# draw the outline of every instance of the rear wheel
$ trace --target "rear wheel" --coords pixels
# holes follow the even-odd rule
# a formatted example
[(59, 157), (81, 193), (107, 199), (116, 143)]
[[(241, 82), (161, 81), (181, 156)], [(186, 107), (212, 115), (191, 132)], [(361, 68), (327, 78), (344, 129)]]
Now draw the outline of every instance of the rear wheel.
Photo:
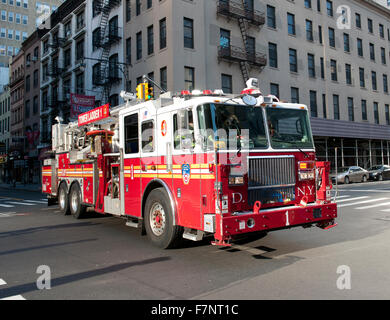
[(346, 176), (344, 180), (345, 185), (346, 184), (349, 184), (350, 182), (350, 180), (348, 176)]
[(69, 215), (70, 213), (69, 202), (67, 189), (65, 184), (63, 182), (60, 186), (58, 195), (58, 199), (59, 205), (61, 212), (65, 215)]
[(381, 173), (378, 177), (378, 181), (383, 181), (383, 177)]
[(181, 227), (173, 225), (173, 215), (174, 213), (170, 203), (169, 198), (166, 192), (163, 188), (159, 188), (152, 191), (147, 198), (145, 206), (145, 227), (148, 237), (153, 244), (164, 249), (176, 247), (180, 242), (183, 231)]
[(364, 175), (362, 179), (362, 182), (367, 182), (367, 176)]
[(77, 183), (72, 186), (70, 194), (70, 211), (73, 216), (77, 219), (81, 219), (85, 214), (86, 210), (86, 206), (82, 205), (81, 198), (81, 191), (79, 186)]

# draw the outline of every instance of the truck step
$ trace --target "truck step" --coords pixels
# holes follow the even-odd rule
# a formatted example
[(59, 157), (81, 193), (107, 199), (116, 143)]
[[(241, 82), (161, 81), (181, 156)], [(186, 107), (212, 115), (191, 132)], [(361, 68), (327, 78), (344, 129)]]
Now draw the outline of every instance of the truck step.
[(140, 226), (140, 221), (132, 221), (130, 220), (126, 222), (126, 226), (135, 228), (139, 228)]
[(186, 239), (193, 241), (200, 241), (202, 240), (204, 235), (204, 231), (199, 230), (189, 229), (186, 228), (183, 234), (183, 238)]

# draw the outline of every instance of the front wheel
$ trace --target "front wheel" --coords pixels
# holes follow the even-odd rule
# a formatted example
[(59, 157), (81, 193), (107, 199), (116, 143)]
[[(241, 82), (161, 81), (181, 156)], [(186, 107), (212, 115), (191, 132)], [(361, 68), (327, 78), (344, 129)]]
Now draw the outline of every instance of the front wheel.
[(79, 219), (80, 219), (84, 216), (86, 211), (86, 206), (82, 205), (81, 198), (81, 192), (80, 188), (78, 184), (74, 184), (71, 189), (70, 196), (70, 211), (74, 218)]
[(153, 244), (161, 248), (166, 249), (176, 247), (180, 242), (183, 231), (181, 227), (173, 225), (173, 208), (172, 208), (166, 191), (162, 188), (159, 188), (152, 191), (147, 198), (145, 208), (145, 227), (148, 237)]
[(378, 177), (378, 181), (383, 181), (383, 176), (380, 174)]
[(349, 184), (350, 182), (350, 180), (348, 176), (346, 176), (344, 180), (345, 185), (346, 184)]
[(364, 175), (362, 179), (362, 182), (367, 182), (367, 176)]

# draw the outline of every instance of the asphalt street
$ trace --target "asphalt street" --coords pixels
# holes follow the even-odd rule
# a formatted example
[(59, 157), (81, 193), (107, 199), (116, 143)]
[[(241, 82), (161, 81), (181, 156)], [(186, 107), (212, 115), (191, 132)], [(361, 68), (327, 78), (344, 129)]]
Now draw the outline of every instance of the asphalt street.
[[(57, 206), (48, 207), (43, 195), (35, 192), (0, 190), (0, 299), (168, 299), (362, 299), (390, 299), (390, 181), (339, 185), (339, 211), (338, 226), (326, 231), (314, 227), (309, 229), (297, 228), (272, 232), (262, 239), (242, 241), (230, 248), (211, 247), (209, 238), (199, 243), (187, 242), (183, 248), (163, 251), (152, 246), (146, 237), (141, 235), (139, 230), (127, 227), (123, 219), (107, 216), (91, 216), (82, 220), (62, 215)], [(350, 288), (340, 289), (338, 284), (340, 266), (345, 266), (351, 271)], [(38, 289), (37, 284), (42, 273), (41, 267), (50, 271), (50, 289)]]

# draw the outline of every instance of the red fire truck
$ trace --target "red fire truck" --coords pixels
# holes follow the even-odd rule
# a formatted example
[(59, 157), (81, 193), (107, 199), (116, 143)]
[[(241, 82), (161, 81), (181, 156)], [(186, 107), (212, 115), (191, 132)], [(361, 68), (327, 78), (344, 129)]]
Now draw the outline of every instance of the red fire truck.
[(43, 161), (42, 189), (47, 195), (50, 204), (58, 203), (62, 212), (81, 219), (89, 206), (100, 214), (108, 214), (125, 218), (128, 226), (142, 228), (152, 242), (163, 249), (176, 246), (182, 238), (198, 241), (207, 236), (214, 236), (214, 245), (228, 245), (237, 238), (247, 235), (300, 226), (304, 227), (317, 226), (325, 230), (336, 226), (337, 207), (331, 198), (331, 185), (329, 177), (330, 163), (317, 161), (307, 107), (303, 105), (281, 102), (274, 96), (263, 96), (256, 86), (257, 81), (251, 78), (246, 89), (239, 95), (225, 95), (221, 90), (211, 91), (184, 91), (179, 94), (163, 93), (159, 98), (146, 101), (131, 98), (131, 94), (123, 93), (126, 104), (111, 109), (106, 105), (80, 115), (78, 121), (67, 124), (56, 123), (52, 128), (52, 147), (51, 158)]

